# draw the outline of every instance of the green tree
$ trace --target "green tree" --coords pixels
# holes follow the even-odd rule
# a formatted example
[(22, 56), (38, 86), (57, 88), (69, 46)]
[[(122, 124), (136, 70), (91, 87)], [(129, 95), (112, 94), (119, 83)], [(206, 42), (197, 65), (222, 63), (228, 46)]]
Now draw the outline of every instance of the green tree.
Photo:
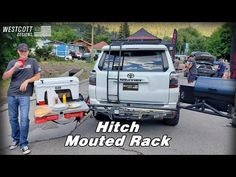
[(110, 43), (111, 41), (110, 37), (105, 35), (96, 35), (95, 39), (95, 43), (100, 43), (98, 42), (105, 41), (106, 43)]
[(212, 34), (209, 39), (207, 44), (208, 50), (211, 53), (218, 58), (224, 58), (229, 59), (230, 57), (230, 53), (232, 37), (233, 29), (233, 24), (229, 23), (227, 23), (213, 33)]
[(85, 30), (83, 34), (83, 40), (87, 41), (91, 43), (92, 31), (92, 25), (90, 24), (86, 24), (85, 29), (83, 30)]
[(117, 39), (118, 37), (118, 32), (114, 31), (113, 30), (110, 34), (110, 39)]
[(42, 46), (44, 47), (40, 48), (37, 47), (35, 51), (36, 57), (37, 57), (41, 59), (42, 58), (46, 61), (50, 56), (51, 53), (53, 49), (53, 46)]
[(126, 22), (125, 22), (120, 25), (120, 26), (118, 35), (119, 39), (123, 39), (129, 37), (130, 36), (130, 32), (128, 23)]
[(108, 33), (108, 29), (106, 27), (102, 26), (99, 24), (96, 26), (95, 27), (95, 34), (99, 35), (103, 34), (107, 34)]
[(206, 38), (196, 29), (192, 27), (189, 27), (185, 28), (178, 30), (177, 43), (177, 52), (180, 53), (184, 53), (185, 51), (185, 44), (188, 43), (189, 43), (189, 49), (188, 53), (189, 53), (193, 51), (199, 50), (204, 51), (207, 49), (206, 44)]
[(111, 33), (109, 33), (108, 29), (105, 27), (98, 24), (95, 28), (95, 43), (101, 42), (102, 41), (106, 41), (104, 42), (110, 43), (111, 41)]
[(193, 52), (194, 51), (207, 51), (207, 37), (201, 35), (197, 37), (192, 38), (194, 39), (193, 40), (190, 45), (189, 53)]
[(67, 43), (72, 41), (76, 39), (77, 39), (76, 31), (68, 26), (66, 25), (56, 25), (52, 26), (52, 37), (51, 35), (50, 40), (59, 41), (61, 41)]
[(123, 28), (123, 24), (121, 24), (119, 30), (118, 37), (119, 39), (123, 39), (124, 37), (124, 35), (123, 30), (124, 32)]
[(130, 36), (130, 32), (128, 23), (126, 21), (123, 26), (123, 31), (125, 39), (126, 38)]
[(172, 38), (168, 36), (164, 36), (162, 40), (164, 41), (171, 42), (172, 42)]

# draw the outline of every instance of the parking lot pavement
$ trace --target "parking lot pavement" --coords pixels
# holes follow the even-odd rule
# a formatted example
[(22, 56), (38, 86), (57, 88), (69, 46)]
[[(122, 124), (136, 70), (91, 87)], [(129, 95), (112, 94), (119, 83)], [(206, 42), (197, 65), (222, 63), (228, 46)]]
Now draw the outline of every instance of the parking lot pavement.
[[(67, 136), (59, 138), (55, 138), (45, 141), (39, 141), (30, 143), (32, 150), (32, 154), (48, 155), (52, 154), (61, 155), (63, 154), (68, 155), (131, 155), (135, 154), (140, 155), (157, 155), (155, 154), (185, 155), (196, 154), (194, 155), (209, 154), (211, 155), (216, 154), (234, 154), (234, 137), (235, 129), (230, 126), (230, 120), (215, 116), (211, 116), (204, 114), (185, 110), (181, 110), (181, 116), (180, 123), (174, 127), (166, 126), (160, 121), (147, 120), (145, 121), (139, 122), (140, 128), (137, 133), (96, 133), (95, 131), (98, 124), (98, 121), (93, 118), (87, 118), (80, 124), (77, 127), (71, 134), (74, 136), (81, 136), (81, 138), (88, 138), (100, 137), (104, 135), (108, 138), (118, 138), (124, 135), (126, 136), (124, 145), (120, 147), (113, 146), (109, 147), (103, 146), (91, 147), (87, 145), (83, 147), (82, 146), (68, 147), (64, 147), (67, 137)], [(139, 135), (145, 138), (149, 138), (153, 139), (158, 137), (160, 138), (167, 134), (171, 139), (169, 142), (169, 147), (156, 146), (156, 147), (151, 146), (139, 147), (141, 146), (129, 147), (132, 135)], [(7, 150), (6, 154), (20, 154), (19, 149), (11, 151)], [(126, 123), (130, 124), (130, 122), (121, 122)]]

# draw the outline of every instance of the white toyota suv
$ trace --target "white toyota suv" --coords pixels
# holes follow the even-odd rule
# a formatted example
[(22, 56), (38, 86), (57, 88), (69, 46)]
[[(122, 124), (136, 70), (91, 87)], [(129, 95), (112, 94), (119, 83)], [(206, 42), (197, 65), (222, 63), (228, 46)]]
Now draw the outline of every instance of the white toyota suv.
[(159, 42), (151, 41), (142, 42), (132, 41), (118, 41), (113, 43), (109, 46), (104, 46), (100, 55), (89, 77), (89, 102), (95, 118), (100, 120), (107, 116), (111, 119), (139, 119), (152, 118), (163, 119), (164, 122), (169, 125), (177, 125), (179, 121), (179, 92), (178, 75), (175, 71), (172, 60), (167, 47)]

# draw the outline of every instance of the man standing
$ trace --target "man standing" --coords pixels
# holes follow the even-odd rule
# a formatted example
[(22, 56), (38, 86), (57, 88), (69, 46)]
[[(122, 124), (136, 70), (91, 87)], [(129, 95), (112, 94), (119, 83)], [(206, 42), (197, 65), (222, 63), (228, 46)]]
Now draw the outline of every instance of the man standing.
[[(20, 57), (18, 60), (11, 60), (8, 64), (7, 68), (2, 77), (3, 81), (4, 80), (11, 78), (11, 81), (9, 86), (7, 96), (8, 94), (8, 112), (10, 124), (12, 129), (11, 134), (13, 141), (10, 146), (10, 150), (15, 149), (19, 144), (21, 151), (22, 149), (23, 154), (27, 154), (31, 152), (28, 146), (28, 142), (29, 122), (30, 98), (33, 93), (33, 82), (40, 79), (40, 73), (41, 69), (38, 64), (36, 60), (32, 58), (28, 58), (29, 50), (27, 44), (23, 43), (18, 45), (17, 50)], [(20, 125), (17, 118), (19, 113), (18, 108), (20, 108)]]
[(188, 63), (187, 61), (186, 68), (187, 68), (189, 72), (188, 73), (188, 83), (190, 84), (194, 82), (197, 76), (197, 67), (196, 62), (193, 56), (191, 54), (188, 58)]
[(224, 74), (225, 70), (226, 67), (224, 62), (223, 59), (220, 59), (219, 62), (220, 62), (217, 70), (217, 77), (218, 77), (222, 78)]
[(175, 58), (174, 62), (174, 66), (177, 71), (179, 68), (179, 62), (180, 64), (179, 59)]

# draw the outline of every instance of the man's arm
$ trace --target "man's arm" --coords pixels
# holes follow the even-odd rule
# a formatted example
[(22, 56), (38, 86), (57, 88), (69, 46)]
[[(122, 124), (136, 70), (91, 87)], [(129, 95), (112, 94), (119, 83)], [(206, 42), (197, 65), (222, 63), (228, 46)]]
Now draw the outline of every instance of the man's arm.
[(20, 87), (20, 91), (26, 91), (27, 87), (29, 83), (33, 83), (35, 81), (40, 79), (41, 75), (42, 74), (38, 73), (36, 74), (32, 77), (31, 78), (26, 80), (22, 83)]
[(25, 81), (28, 81), (28, 83), (33, 83), (35, 81), (40, 79), (41, 75), (42, 74), (38, 73), (36, 74), (31, 78)]
[(189, 69), (191, 68), (193, 64), (191, 63), (190, 62), (187, 66), (188, 70)]
[(20, 62), (16, 62), (14, 66), (9, 70), (5, 72), (4, 73), (2, 77), (3, 80), (6, 80), (12, 77), (12, 76), (16, 70), (16, 69), (20, 67), (21, 63)]

